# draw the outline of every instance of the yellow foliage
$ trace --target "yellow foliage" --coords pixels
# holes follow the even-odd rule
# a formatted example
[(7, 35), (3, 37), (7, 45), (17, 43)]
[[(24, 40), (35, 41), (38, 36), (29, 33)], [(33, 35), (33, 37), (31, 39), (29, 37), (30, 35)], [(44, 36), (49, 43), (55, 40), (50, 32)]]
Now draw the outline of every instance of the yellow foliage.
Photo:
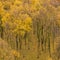
[(12, 50), (12, 54), (17, 57), (20, 57), (20, 52), (16, 51), (17, 50)]
[(22, 3), (22, 1), (17, 0), (13, 3), (19, 7)]
[(9, 13), (6, 13), (5, 16), (4, 15), (2, 19), (3, 25), (7, 22), (8, 22), (10, 15)]
[(0, 1), (0, 6), (1, 8), (2, 4)]
[[(2, 23), (4, 24), (2, 24), (6, 29), (6, 25), (10, 26), (8, 28), (13, 32), (19, 33), (20, 32), (23, 36), (23, 34), (26, 30), (28, 33), (31, 29), (32, 22), (32, 18), (27, 14), (23, 13), (25, 14), (21, 14), (20, 11), (23, 10), (23, 4), (22, 1), (15, 0), (13, 4), (11, 3), (13, 2), (7, 2), (9, 1), (4, 2), (3, 1), (3, 6), (1, 1), (0, 3), (2, 4), (0, 4), (1, 8), (0, 12), (2, 13), (0, 13), (2, 16)], [(8, 11), (4, 9), (9, 9), (10, 6), (10, 10)], [(24, 32), (19, 30), (23, 29), (24, 31)], [(24, 12), (25, 11), (23, 11), (23, 12)]]

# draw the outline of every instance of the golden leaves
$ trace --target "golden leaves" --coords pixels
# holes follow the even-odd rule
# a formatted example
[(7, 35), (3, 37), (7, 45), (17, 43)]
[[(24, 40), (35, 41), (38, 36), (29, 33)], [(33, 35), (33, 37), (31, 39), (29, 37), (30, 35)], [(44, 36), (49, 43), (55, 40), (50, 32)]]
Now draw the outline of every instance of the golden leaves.
[[(11, 31), (11, 32), (19, 33), (20, 31), (21, 35), (23, 35), (25, 33), (25, 31), (29, 32), (31, 30), (32, 20), (31, 17), (27, 14), (24, 13), (24, 9), (23, 9), (23, 2), (22, 1), (16, 0), (13, 2), (13, 5), (12, 2), (6, 1), (5, 2), (0, 2), (1, 3), (0, 5), (2, 8), (1, 7), (2, 11), (0, 10), (2, 16), (2, 22), (3, 24), (2, 24), (5, 27), (6, 30), (8, 26), (10, 32)], [(24, 30), (24, 31), (21, 31), (21, 30)], [(2, 3), (4, 4), (2, 5)], [(23, 11), (23, 13), (21, 13)], [(23, 10), (21, 11), (21, 10)]]
[(0, 6), (1, 8), (2, 4), (0, 1)]
[[(31, 27), (32, 23), (32, 19), (28, 16), (27, 18), (26, 16), (25, 20), (23, 16), (23, 20), (16, 20), (14, 21), (15, 29), (14, 31), (17, 32), (15, 31), (19, 32), (19, 30), (22, 35), (26, 30), (28, 32), (33, 28)], [(20, 31), (23, 30), (25, 31)], [(21, 18), (20, 17), (20, 19), (21, 19)]]
[(7, 23), (10, 17), (10, 14), (8, 13), (6, 13), (4, 17), (3, 15), (2, 22), (4, 26), (6, 23), (6, 21)]
[(18, 51), (14, 50), (11, 51), (11, 52), (14, 56), (19, 57), (20, 57), (20, 53)]

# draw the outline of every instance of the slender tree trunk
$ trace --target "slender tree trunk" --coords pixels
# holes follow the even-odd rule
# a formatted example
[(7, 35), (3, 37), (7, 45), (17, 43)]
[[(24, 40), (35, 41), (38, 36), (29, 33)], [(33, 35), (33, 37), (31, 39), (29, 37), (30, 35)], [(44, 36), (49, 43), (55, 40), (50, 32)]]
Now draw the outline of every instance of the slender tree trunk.
[(19, 36), (19, 40), (20, 50), (22, 49), (22, 40), (21, 36)]
[(18, 35), (16, 35), (16, 48), (18, 51)]
[(0, 34), (2, 39), (3, 37), (3, 31), (2, 22), (1, 18), (2, 20), (2, 16), (0, 14)]
[(25, 44), (25, 49), (26, 47), (27, 43), (26, 39), (27, 41), (26, 37), (27, 39), (27, 32), (25, 32), (24, 38)]
[(37, 50), (38, 48), (38, 54), (37, 58), (39, 58), (40, 52), (40, 37), (41, 39), (40, 34), (40, 28), (39, 23), (41, 22), (37, 22), (37, 33), (38, 45)]

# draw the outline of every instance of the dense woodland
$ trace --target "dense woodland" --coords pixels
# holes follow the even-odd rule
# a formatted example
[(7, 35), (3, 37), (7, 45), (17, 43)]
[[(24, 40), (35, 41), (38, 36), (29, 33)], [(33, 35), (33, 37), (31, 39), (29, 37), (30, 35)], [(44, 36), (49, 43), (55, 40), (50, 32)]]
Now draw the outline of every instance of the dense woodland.
[(0, 60), (60, 60), (60, 0), (0, 0)]

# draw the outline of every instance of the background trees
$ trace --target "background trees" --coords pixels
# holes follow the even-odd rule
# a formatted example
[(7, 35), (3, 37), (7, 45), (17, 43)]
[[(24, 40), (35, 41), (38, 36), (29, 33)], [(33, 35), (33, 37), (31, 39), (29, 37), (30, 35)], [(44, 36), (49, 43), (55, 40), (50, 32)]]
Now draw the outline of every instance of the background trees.
[[(43, 1), (39, 0), (0, 0), (0, 37), (10, 45), (8, 46), (11, 46), (12, 51), (14, 55), (15, 60), (22, 58), (21, 60), (23, 60), (22, 56), (27, 58), (25, 60), (28, 60), (33, 57), (33, 60), (38, 59), (35, 57), (37, 57), (42, 60), (45, 60), (43, 59), (48, 60), (48, 58), (46, 58), (46, 55), (51, 58), (52, 57), (52, 53), (54, 53), (55, 49), (55, 39), (58, 35), (60, 38), (60, 33), (59, 35), (60, 31), (60, 5), (58, 0), (54, 1), (56, 0), (41, 0)], [(32, 52), (32, 54), (29, 53)], [(21, 57), (20, 55), (21, 52)], [(28, 58), (26, 57), (29, 57), (30, 58)], [(30, 57), (28, 56), (32, 56)], [(44, 59), (43, 58), (44, 56)]]

